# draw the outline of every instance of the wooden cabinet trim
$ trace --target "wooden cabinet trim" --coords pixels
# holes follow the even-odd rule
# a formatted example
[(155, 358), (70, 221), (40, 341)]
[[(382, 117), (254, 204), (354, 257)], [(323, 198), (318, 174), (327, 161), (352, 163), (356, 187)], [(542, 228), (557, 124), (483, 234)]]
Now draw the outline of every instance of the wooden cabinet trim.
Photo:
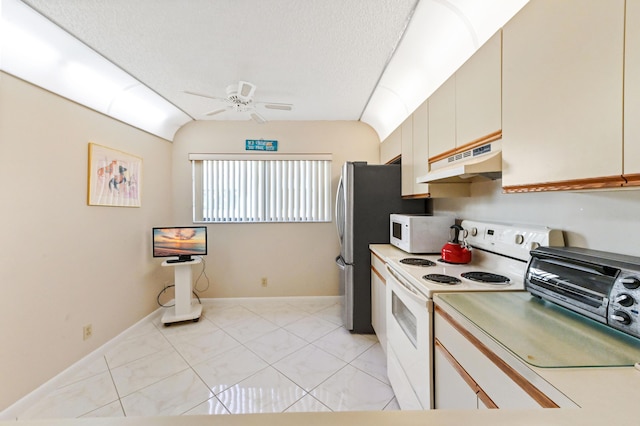
[(385, 163), (387, 165), (395, 164), (402, 160), (401, 159), (402, 155), (401, 154), (392, 158)]
[(456, 149), (449, 150), (429, 158), (427, 162), (431, 163), (435, 162), (456, 154), (485, 144), (502, 138), (502, 130), (498, 130), (498, 131), (491, 133), (480, 138), (455, 148)]
[(376, 274), (382, 282), (385, 286), (386, 284), (386, 280), (382, 274), (381, 276), (381, 274), (375, 267), (371, 266), (371, 268), (372, 272)]
[(415, 199), (430, 198), (432, 194), (428, 193), (424, 193), (423, 194), (419, 194), (405, 195), (401, 197), (404, 199)]
[(623, 176), (626, 181), (627, 182), (623, 185), (626, 186), (640, 186), (640, 174), (625, 174)]
[(438, 314), (461, 334), (474, 346), (505, 374), (526, 393), (543, 408), (558, 408), (559, 406), (503, 360), (492, 351), (441, 308), (436, 305), (435, 308), (436, 313)]
[[(503, 193), (521, 193), (532, 192), (555, 191), (582, 190), (613, 188), (619, 188), (624, 186), (628, 182), (621, 176), (609, 176), (603, 177), (571, 180), (543, 183), (522, 185), (504, 186)], [(639, 181), (636, 185), (640, 185)]]
[[(488, 408), (497, 409), (498, 407), (488, 396), (484, 391), (473, 379), (469, 374), (457, 361), (453, 356), (442, 344), (438, 339), (435, 339), (434, 346), (435, 350), (439, 351), (454, 369)], [(436, 393), (437, 389), (435, 389)]]

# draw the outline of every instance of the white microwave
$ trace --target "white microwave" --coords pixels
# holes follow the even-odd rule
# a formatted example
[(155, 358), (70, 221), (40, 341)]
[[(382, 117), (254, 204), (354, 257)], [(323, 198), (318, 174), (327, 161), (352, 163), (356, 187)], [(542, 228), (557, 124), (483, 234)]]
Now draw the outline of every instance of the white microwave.
[(442, 247), (449, 239), (450, 226), (455, 223), (455, 218), (451, 216), (447, 216), (420, 214), (390, 214), (390, 243), (395, 246), (409, 253), (440, 253)]

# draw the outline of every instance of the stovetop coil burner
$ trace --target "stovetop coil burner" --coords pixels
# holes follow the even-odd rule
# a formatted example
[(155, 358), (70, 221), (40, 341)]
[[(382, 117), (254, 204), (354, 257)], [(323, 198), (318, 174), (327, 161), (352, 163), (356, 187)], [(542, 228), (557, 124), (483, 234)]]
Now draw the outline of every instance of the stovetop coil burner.
[(505, 284), (510, 282), (509, 278), (502, 275), (492, 273), (488, 272), (476, 271), (461, 273), (462, 277), (473, 281), (485, 283), (496, 284)]
[(415, 266), (422, 266), (426, 267), (431, 266), (436, 266), (435, 262), (431, 261), (427, 259), (415, 258), (404, 258), (399, 261), (399, 262), (405, 264)]
[(428, 274), (421, 277), (426, 280), (434, 282), (440, 284), (453, 285), (457, 284), (461, 282), (461, 280), (455, 277), (447, 275), (439, 274)]

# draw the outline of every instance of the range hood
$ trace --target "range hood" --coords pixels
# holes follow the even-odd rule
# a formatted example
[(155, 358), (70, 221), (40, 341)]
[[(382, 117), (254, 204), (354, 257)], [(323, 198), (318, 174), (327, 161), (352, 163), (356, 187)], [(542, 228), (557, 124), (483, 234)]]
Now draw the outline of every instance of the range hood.
[(478, 147), (454, 154), (437, 162), (430, 163), (431, 171), (425, 175), (421, 176), (415, 180), (419, 183), (470, 183), (477, 180), (493, 180), (501, 178), (502, 170), (501, 141), (495, 141)]

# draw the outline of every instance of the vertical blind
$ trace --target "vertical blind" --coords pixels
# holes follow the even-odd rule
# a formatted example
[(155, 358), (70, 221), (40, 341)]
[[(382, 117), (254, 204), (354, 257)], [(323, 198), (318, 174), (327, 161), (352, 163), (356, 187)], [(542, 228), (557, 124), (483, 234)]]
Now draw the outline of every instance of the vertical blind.
[(279, 156), (267, 159), (258, 159), (254, 156), (230, 156), (192, 154), (194, 193), (194, 222), (331, 222), (331, 162), (326, 155), (301, 158), (289, 158), (292, 156)]

